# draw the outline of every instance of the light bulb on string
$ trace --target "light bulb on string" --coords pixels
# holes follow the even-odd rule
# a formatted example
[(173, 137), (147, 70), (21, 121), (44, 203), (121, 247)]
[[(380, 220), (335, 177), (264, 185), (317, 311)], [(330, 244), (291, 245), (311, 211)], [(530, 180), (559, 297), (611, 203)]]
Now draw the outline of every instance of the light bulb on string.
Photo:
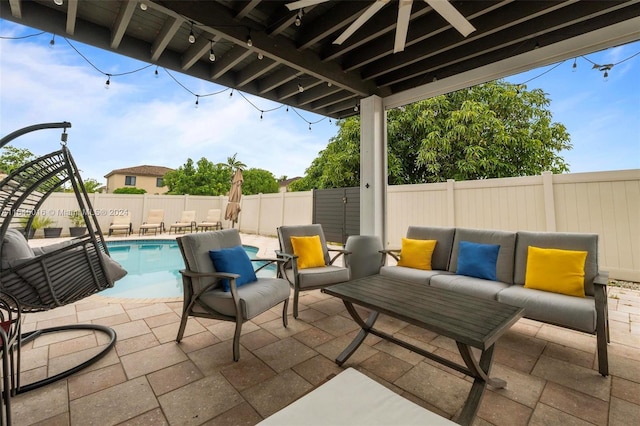
[(608, 80), (609, 75), (607, 70), (605, 70), (603, 76), (605, 82), (609, 81)]
[(310, 131), (312, 130), (311, 123), (309, 123), (308, 128), (309, 132)]
[(305, 92), (304, 91), (304, 87), (300, 84), (298, 84), (298, 91), (301, 93)]
[(359, 108), (357, 104), (354, 106), (354, 112), (358, 112), (359, 110)]
[(53, 48), (55, 44), (55, 34), (52, 34), (52, 37), (49, 43), (50, 47)]
[(263, 120), (263, 115), (264, 111), (261, 110), (260, 119), (261, 120)]
[(572, 66), (572, 72), (576, 72), (577, 70), (577, 58), (574, 58), (574, 62)]
[(159, 78), (159, 73), (158, 68), (157, 66), (154, 72), (154, 74), (155, 78)]
[(54, 3), (58, 6), (62, 6), (64, 2), (62, 1), (64, 0), (54, 0)]
[(264, 57), (262, 53), (260, 52), (259, 52), (257, 57), (258, 57), (259, 60), (262, 60)]
[(195, 108), (197, 109), (199, 106), (199, 95), (196, 95)]
[(193, 31), (193, 27), (194, 23), (192, 22), (191, 21), (191, 26), (190, 33), (188, 39), (189, 43), (193, 44), (196, 42), (196, 38), (194, 33)]
[(217, 59), (216, 58), (213, 48), (213, 41), (211, 41), (211, 46), (210, 48), (209, 59), (212, 63), (213, 62)]
[(107, 74), (108, 78), (105, 83), (105, 89), (109, 89), (110, 87), (110, 79), (111, 75), (109, 74)]
[(231, 98), (233, 95), (233, 90), (232, 88), (229, 96)]
[(148, 7), (146, 3), (142, 2), (140, 4), (140, 9), (144, 11), (146, 11)]
[(295, 26), (300, 26), (302, 21), (303, 11), (304, 10), (300, 9), (299, 10), (296, 17), (295, 22)]
[(250, 36), (248, 36), (247, 41), (247, 45), (248, 47), (252, 47), (253, 45), (253, 44), (252, 40)]

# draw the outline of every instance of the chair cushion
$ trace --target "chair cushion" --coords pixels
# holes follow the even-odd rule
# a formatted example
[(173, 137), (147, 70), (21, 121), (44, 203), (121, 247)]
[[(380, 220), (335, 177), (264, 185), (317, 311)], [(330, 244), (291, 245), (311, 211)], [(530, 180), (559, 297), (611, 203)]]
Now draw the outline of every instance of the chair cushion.
[(402, 238), (402, 246), (398, 266), (413, 268), (424, 270), (432, 270), (431, 259), (438, 240), (420, 240), (416, 239)]
[(585, 297), (584, 284), (584, 277), (585, 273), (584, 268), (587, 255), (586, 251), (565, 250), (557, 249), (545, 249), (529, 245), (528, 252), (525, 282), (524, 288), (536, 289), (553, 292), (579, 297)]
[[(298, 271), (298, 283), (300, 289), (305, 289), (318, 288), (350, 280), (350, 272), (348, 268), (330, 265), (318, 268), (309, 268)], [(291, 281), (294, 282), (293, 271), (288, 269), (286, 272)]]
[[(241, 312), (244, 319), (248, 320), (264, 312), (289, 298), (290, 292), (290, 287), (287, 281), (283, 279), (273, 278), (261, 278), (258, 281), (252, 282), (245, 285), (238, 289), (238, 295), (240, 299)], [(226, 292), (219, 288), (216, 288), (203, 293), (199, 300), (221, 314), (229, 316), (235, 316), (235, 306), (230, 292)], [(203, 308), (193, 307), (196, 311)]]
[(293, 248), (293, 252), (297, 257), (298, 255), (297, 264), (298, 269), (304, 269), (308, 268), (321, 267), (325, 266), (325, 262), (324, 255), (319, 235), (314, 236), (291, 236), (291, 243)]
[(589, 333), (594, 334), (596, 329), (596, 309), (593, 297), (579, 298), (551, 292), (532, 289), (526, 289), (521, 285), (511, 285), (497, 293), (497, 301), (525, 308), (524, 316), (528, 318), (562, 326)]
[(433, 270), (447, 270), (449, 265), (449, 259), (451, 254), (455, 232), (455, 228), (436, 227), (416, 226), (409, 226), (407, 230), (406, 237), (412, 239), (433, 240), (437, 240), (437, 243), (433, 252), (431, 260), (431, 265)]
[(516, 232), (496, 230), (492, 230), (461, 228), (456, 228), (450, 262), (448, 270), (455, 273), (457, 270), (457, 266), (459, 251), (459, 242), (465, 241), (483, 244), (491, 244), (500, 246), (496, 263), (496, 280), (504, 283), (513, 284), (514, 276), (514, 257), (516, 241)]
[(279, 240), (280, 250), (286, 253), (290, 254), (294, 253), (291, 241), (291, 237), (296, 236), (312, 236), (319, 235), (323, 251), (325, 260), (324, 264), (327, 265), (330, 263), (331, 259), (328, 252), (328, 247), (321, 224), (311, 224), (309, 225), (301, 225), (281, 226), (277, 228), (278, 240)]
[(427, 285), (429, 284), (432, 277), (439, 274), (452, 274), (451, 272), (439, 270), (422, 270), (414, 268), (410, 268), (394, 265), (389, 266), (384, 266), (380, 268), (380, 275), (407, 280), (414, 282), (418, 282)]
[(542, 232), (520, 231), (517, 234), (517, 240), (514, 265), (514, 284), (524, 285), (526, 276), (528, 252), (528, 247), (533, 246), (543, 248), (551, 248), (569, 250), (585, 251), (588, 252), (584, 267), (585, 272), (584, 283), (585, 296), (594, 296), (594, 286), (593, 282), (598, 273), (598, 234), (553, 232)]
[(462, 275), (496, 281), (496, 266), (500, 245), (492, 244), (483, 244), (464, 241), (460, 241), (459, 246), (456, 274)]
[(2, 241), (1, 256), (2, 269), (6, 269), (9, 268), (17, 262), (32, 258), (34, 257), (34, 253), (23, 234), (19, 230), (12, 228), (8, 228)]
[[(217, 272), (222, 272), (238, 274), (240, 275), (236, 280), (236, 286), (239, 287), (248, 283), (258, 281), (252, 265), (251, 261), (242, 246), (235, 246), (235, 247), (209, 251), (209, 255), (213, 261), (214, 267)], [(229, 279), (223, 279), (222, 284), (225, 291), (230, 291), (230, 284)]]
[(429, 284), (433, 287), (445, 289), (462, 293), (480, 298), (492, 300), (496, 300), (497, 295), (502, 291), (512, 285), (497, 281), (487, 280), (479, 278), (461, 275), (447, 274), (438, 274), (431, 277)]

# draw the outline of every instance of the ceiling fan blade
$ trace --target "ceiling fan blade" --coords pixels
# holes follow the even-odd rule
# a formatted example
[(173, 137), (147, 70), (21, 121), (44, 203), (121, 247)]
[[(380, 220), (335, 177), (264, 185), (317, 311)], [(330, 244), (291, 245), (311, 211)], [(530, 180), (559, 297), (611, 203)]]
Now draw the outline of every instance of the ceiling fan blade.
[(424, 0), (427, 4), (445, 19), (465, 37), (469, 35), (472, 32), (476, 30), (474, 26), (454, 7), (450, 4), (448, 0)]
[(296, 1), (289, 3), (287, 3), (286, 6), (290, 11), (292, 11), (304, 8), (310, 6), (315, 5), (329, 1), (330, 0), (298, 0), (300, 1)]
[(394, 48), (394, 53), (403, 51), (406, 43), (407, 34), (411, 12), (413, 0), (400, 0), (398, 8), (398, 14), (395, 37)]
[(348, 38), (368, 20), (383, 7), (390, 1), (388, 0), (376, 0), (373, 4), (366, 9), (364, 13), (357, 18), (332, 44), (341, 44)]

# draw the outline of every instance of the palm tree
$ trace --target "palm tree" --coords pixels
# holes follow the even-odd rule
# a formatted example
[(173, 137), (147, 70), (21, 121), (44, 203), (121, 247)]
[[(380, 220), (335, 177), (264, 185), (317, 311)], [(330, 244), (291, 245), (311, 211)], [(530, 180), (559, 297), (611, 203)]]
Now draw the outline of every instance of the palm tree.
[(237, 153), (235, 153), (232, 157), (228, 157), (226, 166), (233, 171), (238, 170), (243, 170), (248, 166), (239, 160), (236, 160)]

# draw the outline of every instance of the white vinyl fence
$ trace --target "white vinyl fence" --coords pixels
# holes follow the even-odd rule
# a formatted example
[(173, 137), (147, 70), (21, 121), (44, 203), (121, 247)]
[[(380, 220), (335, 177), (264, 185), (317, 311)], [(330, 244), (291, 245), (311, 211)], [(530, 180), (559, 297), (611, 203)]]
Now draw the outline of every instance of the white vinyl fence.
[[(596, 233), (600, 236), (599, 261), (602, 269), (610, 272), (610, 278), (640, 282), (640, 170), (632, 170), (554, 175), (545, 172), (540, 176), (412, 185), (389, 186), (387, 196), (387, 247), (399, 247), (408, 225), (449, 226), (489, 229)], [(165, 209), (165, 226), (178, 220), (183, 210), (196, 210), (196, 221), (203, 221), (208, 209), (218, 208), (222, 210), (223, 228), (231, 227), (231, 222), (223, 220), (227, 197), (147, 195), (90, 194), (94, 209), (99, 216), (102, 231), (106, 233), (113, 215), (130, 212), (135, 233), (145, 219), (148, 211), (157, 208)], [(242, 197), (239, 223), (235, 225), (244, 233), (274, 236), (279, 225), (307, 224), (312, 222), (313, 200), (312, 192), (262, 194)], [(55, 193), (47, 199), (42, 211), (52, 216), (67, 235), (70, 224), (64, 213), (75, 209), (76, 203), (74, 194)]]

